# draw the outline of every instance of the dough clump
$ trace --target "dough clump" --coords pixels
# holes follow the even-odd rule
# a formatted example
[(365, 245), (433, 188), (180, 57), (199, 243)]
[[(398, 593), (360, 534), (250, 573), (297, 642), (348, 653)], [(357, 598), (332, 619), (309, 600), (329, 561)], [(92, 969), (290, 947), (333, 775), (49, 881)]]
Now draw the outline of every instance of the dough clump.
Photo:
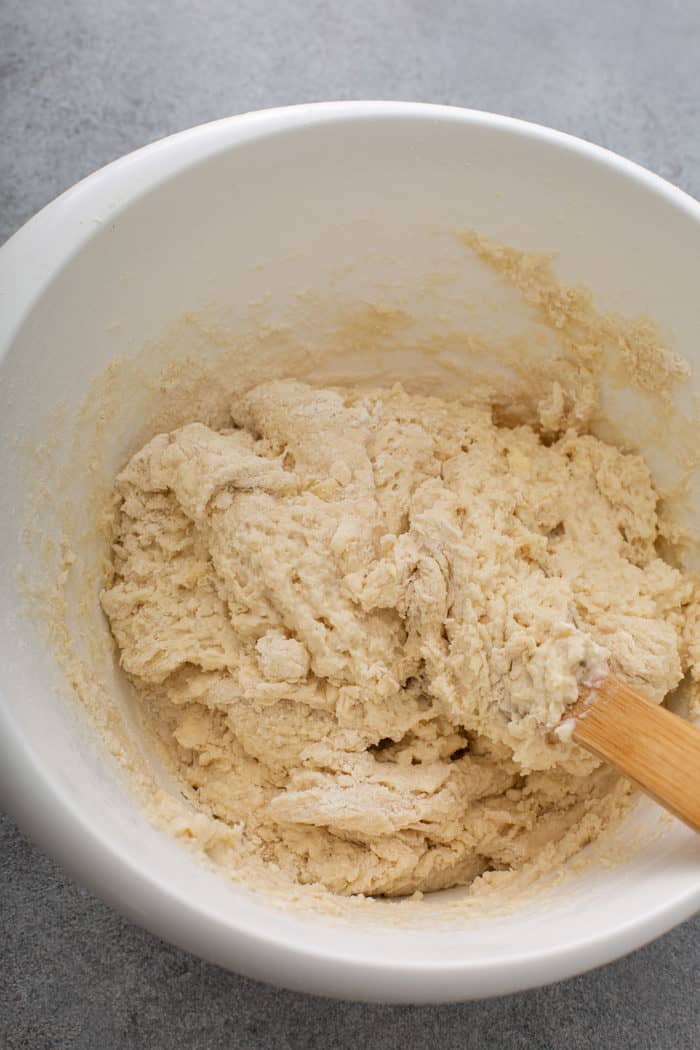
[(299, 883), (318, 883), (337, 893), (399, 895), (469, 884), (486, 872), (516, 870), (585, 821), (590, 839), (603, 825), (616, 776), (571, 742), (552, 733), (590, 672), (606, 666), (658, 702), (678, 684), (689, 664), (684, 635), (693, 584), (657, 554), (657, 498), (644, 460), (572, 429), (545, 440), (532, 426), (499, 427), (489, 408), (386, 389), (319, 389), (288, 379), (258, 385), (231, 406), (231, 428), (217, 432), (197, 422), (152, 439), (118, 476), (112, 575), (101, 601), (144, 713), (194, 807), (237, 830), (241, 848)]

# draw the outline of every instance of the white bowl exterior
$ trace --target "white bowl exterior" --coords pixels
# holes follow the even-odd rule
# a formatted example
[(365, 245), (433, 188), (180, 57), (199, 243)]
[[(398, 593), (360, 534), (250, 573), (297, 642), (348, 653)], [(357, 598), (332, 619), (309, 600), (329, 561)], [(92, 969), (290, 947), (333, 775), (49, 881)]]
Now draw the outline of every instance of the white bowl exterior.
[[(14, 567), (24, 559), (20, 511), (29, 482), (16, 438), (39, 438), (58, 401), (76, 411), (91, 384), (111, 360), (156, 337), (183, 311), (220, 301), (242, 306), (268, 293), (277, 307), (305, 286), (328, 295), (327, 273), (370, 256), (344, 289), (348, 295), (369, 295), (389, 279), (419, 286), (435, 260), (434, 230), (473, 226), (506, 243), (560, 252), (559, 275), (592, 287), (599, 305), (652, 316), (675, 336), (675, 348), (700, 372), (697, 276), (700, 259), (700, 205), (651, 174), (596, 147), (520, 122), (457, 109), (394, 103), (332, 103), (252, 114), (193, 129), (124, 158), (79, 184), (29, 222), (0, 252), (2, 501), (0, 531), (5, 571), (0, 596), (1, 635), (0, 780), (4, 798), (29, 832), (79, 877), (130, 917), (176, 943), (240, 972), (303, 990), (354, 998), (422, 1002), (500, 994), (566, 977), (625, 953), (690, 915), (700, 903), (700, 859), (692, 833), (673, 822), (656, 843), (621, 867), (582, 874), (567, 889), (511, 915), (448, 929), (340, 925), (329, 917), (280, 912), (203, 868), (178, 845), (148, 825), (79, 706), (56, 696), (56, 666), (15, 585)], [(655, 820), (651, 804), (640, 807), (639, 821)], [(115, 470), (124, 455), (114, 447)]]

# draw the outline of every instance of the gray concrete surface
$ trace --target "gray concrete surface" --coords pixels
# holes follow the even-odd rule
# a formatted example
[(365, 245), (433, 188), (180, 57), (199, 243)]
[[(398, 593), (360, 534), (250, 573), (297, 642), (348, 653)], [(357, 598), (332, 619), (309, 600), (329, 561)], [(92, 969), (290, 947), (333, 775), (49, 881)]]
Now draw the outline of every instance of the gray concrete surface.
[[(700, 197), (700, 5), (697, 0), (482, 0), (283, 0), (4, 0), (0, 6), (0, 241), (68, 185), (111, 159), (160, 136), (209, 119), (260, 107), (317, 99), (382, 97), (447, 102), (511, 114), (572, 132), (626, 154)], [(372, 1007), (326, 1001), (281, 991), (227, 974), (136, 929), (68, 878), (22, 836), (8, 817), (0, 823), (0, 1047), (4, 1050), (33, 1050), (281, 1048), (480, 1048), (690, 1050), (700, 1045), (700, 920), (691, 921), (626, 960), (560, 985), (495, 1001), (431, 1008)]]

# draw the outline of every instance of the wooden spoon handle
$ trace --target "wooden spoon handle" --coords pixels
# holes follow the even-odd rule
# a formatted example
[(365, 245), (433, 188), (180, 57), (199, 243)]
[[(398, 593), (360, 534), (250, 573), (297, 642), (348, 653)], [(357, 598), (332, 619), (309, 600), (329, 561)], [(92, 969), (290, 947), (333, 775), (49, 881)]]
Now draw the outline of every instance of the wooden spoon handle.
[(612, 675), (608, 675), (599, 686), (582, 695), (568, 714), (576, 720), (572, 739), (599, 757), (615, 766), (656, 801), (696, 831), (700, 831), (700, 730), (690, 723), (642, 697)]

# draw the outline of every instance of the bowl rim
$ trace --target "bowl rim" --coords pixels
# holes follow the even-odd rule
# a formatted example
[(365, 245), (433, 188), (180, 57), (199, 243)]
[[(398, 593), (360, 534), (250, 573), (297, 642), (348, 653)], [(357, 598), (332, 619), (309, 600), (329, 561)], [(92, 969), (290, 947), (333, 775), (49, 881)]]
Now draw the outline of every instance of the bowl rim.
[[(700, 906), (700, 881), (663, 899), (638, 918), (612, 926), (604, 932), (547, 950), (519, 951), (505, 958), (430, 964), (411, 958), (390, 961), (361, 959), (341, 951), (331, 952), (308, 941), (283, 940), (280, 935), (220, 914), (171, 890), (88, 822), (45, 769), (12, 719), (4, 686), (0, 692), (0, 787), (20, 825), (75, 877), (133, 921), (188, 950), (247, 975), (303, 991), (380, 1001), (437, 1002), (504, 994), (567, 978), (632, 951), (692, 915)], [(178, 132), (117, 159), (81, 180), (36, 214), (0, 247), (0, 363), (35, 304), (60, 270), (84, 247), (99, 226), (112, 220), (126, 206), (186, 169), (250, 141), (295, 128), (357, 120), (418, 119), (494, 128), (579, 155), (647, 187), (700, 225), (700, 203), (649, 170), (608, 150), (562, 132), (514, 118), (458, 107), (394, 101), (340, 101), (305, 104), (255, 111), (221, 119)], [(42, 808), (31, 803), (39, 795)], [(19, 789), (31, 783), (32, 793)]]

